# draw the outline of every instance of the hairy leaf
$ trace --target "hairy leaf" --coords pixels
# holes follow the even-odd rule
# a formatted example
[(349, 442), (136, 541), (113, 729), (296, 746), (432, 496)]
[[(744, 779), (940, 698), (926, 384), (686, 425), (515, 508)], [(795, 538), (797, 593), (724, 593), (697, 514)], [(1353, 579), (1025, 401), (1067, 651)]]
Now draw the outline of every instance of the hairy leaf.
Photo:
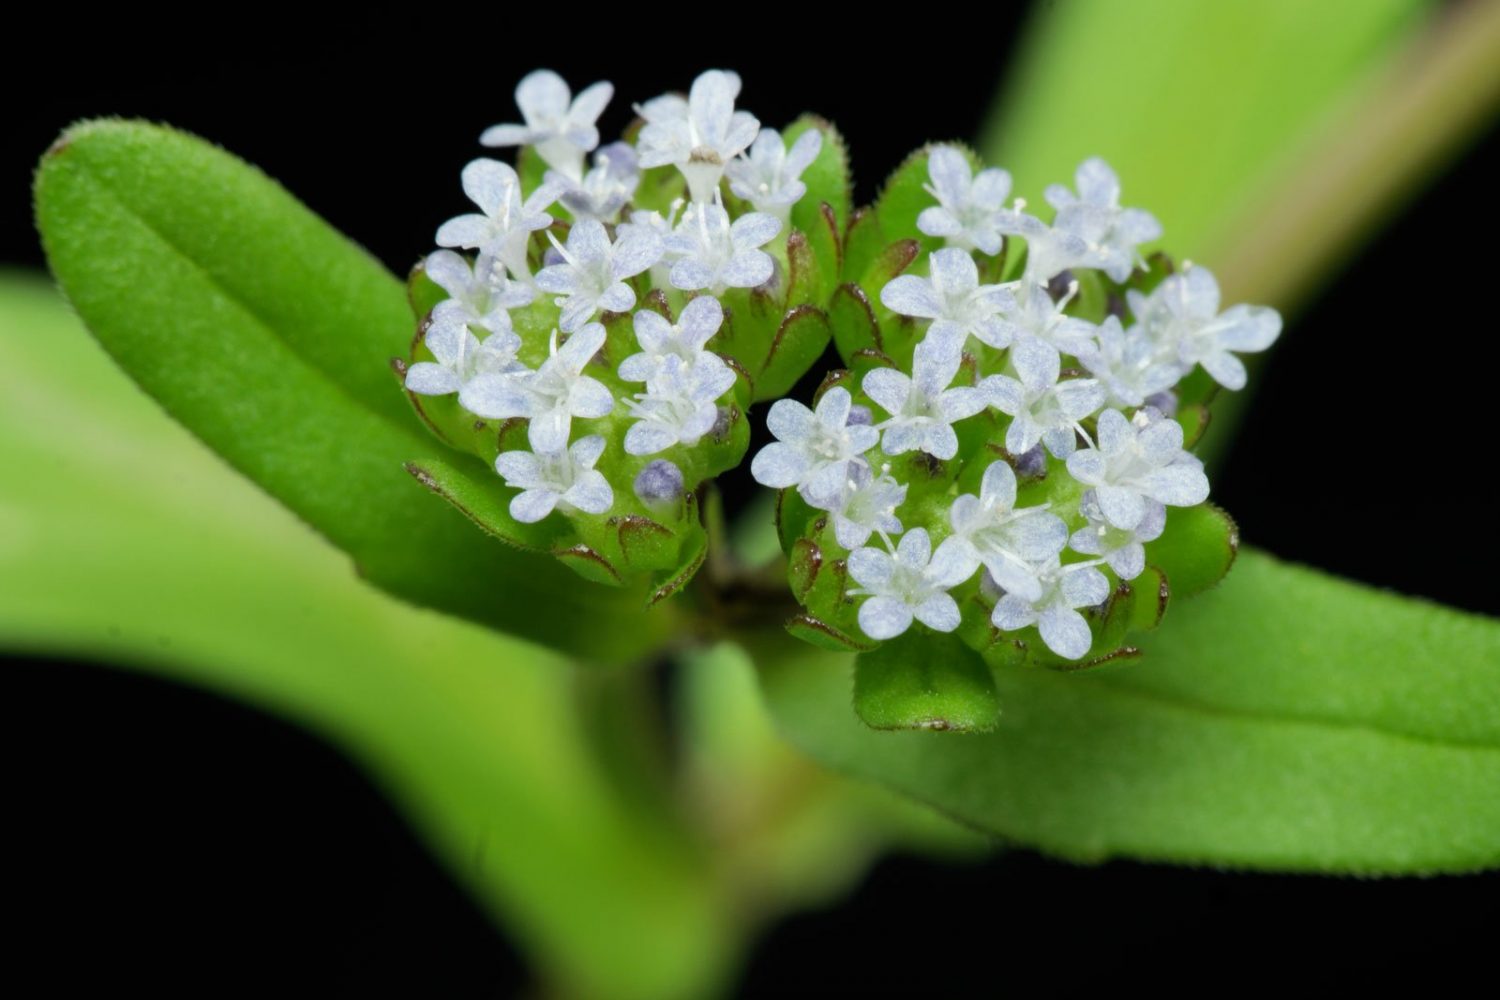
[[(386, 363), (406, 353), (413, 325), (402, 284), (260, 172), (201, 140), (154, 125), (103, 120), (74, 127), (47, 153), (36, 177), (37, 216), (50, 264), (75, 308), (116, 362), (195, 434), (353, 557), (362, 576), (399, 596), (589, 657), (625, 659), (650, 648), (671, 625), (670, 613), (639, 614), (646, 594), (613, 592), (585, 584), (550, 558), (521, 553), (486, 535), (407, 475), (406, 463), (421, 465), (439, 448), (417, 425)], [(473, 461), (473, 476), (491, 474)]]
[(1376, 873), (1464, 871), (1500, 864), (1500, 622), (1372, 590), (1247, 551), (1221, 587), (1174, 608), (1168, 625), (1142, 642), (1145, 657), (1120, 670), (1070, 675), (1014, 668), (995, 671), (1001, 715), (995, 731), (981, 735), (873, 732), (847, 710), (851, 659), (810, 653), (797, 660), (762, 662), (763, 687), (780, 725), (794, 742), (831, 767), (894, 787), (978, 828), (1057, 854), (1091, 861), (1117, 856), (1267, 869)]

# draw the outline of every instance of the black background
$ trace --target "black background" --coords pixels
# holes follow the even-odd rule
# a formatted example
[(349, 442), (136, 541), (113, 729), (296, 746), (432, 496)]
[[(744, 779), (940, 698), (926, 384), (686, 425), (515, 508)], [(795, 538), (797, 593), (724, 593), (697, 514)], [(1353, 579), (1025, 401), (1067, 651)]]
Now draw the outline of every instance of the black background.
[[(278, 721), (215, 698), (96, 665), (8, 661), (4, 682), (6, 977), (39, 975), (58, 989), (145, 986), (159, 992), (220, 992), (230, 987), (504, 997), (525, 990), (522, 959), (445, 875), (363, 777), (327, 747)], [(1300, 316), (1259, 376), (1255, 402), (1214, 491), (1254, 545), (1354, 578), (1491, 614), (1500, 613), (1487, 456), (1494, 450), (1493, 380), (1500, 369), (1487, 273), (1492, 250), (1461, 251), (1453, 229), (1489, 238), (1500, 144), (1492, 133), (1424, 194)], [(747, 997), (807, 991), (998, 991), (1034, 981), (1055, 988), (1148, 984), (1212, 989), (1224, 983), (1370, 984), (1479, 971), (1491, 958), (1496, 876), (1376, 882), (1193, 871), (1120, 862), (1086, 870), (1017, 851), (975, 867), (893, 857), (837, 909), (789, 918), (755, 947), (742, 986)], [(466, 208), (456, 178), (484, 125), (514, 119), (511, 88), (527, 67), (550, 64), (577, 86), (605, 76), (617, 83), (617, 100), (601, 123), (606, 137), (626, 122), (628, 101), (683, 87), (726, 46), (702, 48), (672, 37), (528, 50), (525, 32), (492, 44), (463, 24), (476, 12), (453, 8), (399, 40), (351, 23), (334, 43), (214, 39), (77, 53), (49, 35), (39, 41), (54, 73), (9, 79), (0, 193), (0, 264), (41, 266), (25, 196), (32, 164), (60, 128), (76, 118), (115, 113), (163, 120), (211, 138), (260, 166), (399, 271), (428, 249), (436, 224)], [(835, 120), (852, 145), (862, 200), (909, 149), (925, 140), (972, 136), (999, 80), (1017, 18), (1002, 11), (987, 27), (992, 55), (938, 60), (952, 102), (929, 101), (930, 85), (839, 33), (824, 33), (797, 62), (748, 45), (720, 59), (745, 77), (744, 105), (772, 124), (812, 108)]]

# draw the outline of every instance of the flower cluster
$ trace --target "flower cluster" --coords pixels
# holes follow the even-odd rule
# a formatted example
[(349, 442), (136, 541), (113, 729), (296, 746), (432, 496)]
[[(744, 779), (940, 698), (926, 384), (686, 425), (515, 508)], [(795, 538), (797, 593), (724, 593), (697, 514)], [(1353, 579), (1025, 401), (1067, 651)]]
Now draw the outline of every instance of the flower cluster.
[[(735, 73), (715, 70), (699, 75), (687, 96), (665, 95), (635, 107), (642, 121), (634, 141), (601, 145), (597, 121), (614, 94), (610, 83), (596, 83), (575, 96), (559, 75), (542, 69), (523, 78), (515, 94), (524, 123), (493, 126), (480, 137), (486, 147), (521, 147), (516, 166), (490, 158), (474, 159), (462, 172), (463, 189), (477, 210), (445, 222), (436, 233), (440, 249), (427, 256), (418, 280), (437, 289), (403, 382), (419, 412), (439, 435), (488, 459), (510, 489), (508, 537), (555, 549), (580, 541), (598, 559), (611, 547), (628, 563), (629, 553), (589, 535), (600, 521), (693, 529), (692, 491), (705, 479), (739, 462), (749, 438), (742, 412), (749, 402), (749, 365), (709, 348), (727, 324), (726, 295), (785, 296), (787, 220), (807, 188), (800, 177), (824, 148), (818, 127), (787, 138), (735, 107), (741, 84)], [(576, 524), (573, 536), (526, 531), (554, 513)]]
[(821, 626), (828, 628), (857, 601), (856, 625), (869, 640), (889, 640), (919, 623), (938, 632), (955, 632), (964, 623), (961, 600), (983, 607), (990, 631), (977, 642), (1034, 626), (1051, 653), (1074, 662), (1088, 655), (1095, 636), (1083, 612), (1106, 604), (1117, 581), (1132, 581), (1147, 570), (1146, 545), (1163, 536), (1169, 507), (1193, 507), (1206, 501), (1210, 489), (1201, 461), (1185, 450), (1184, 424), (1198, 421), (1202, 407), (1184, 407), (1179, 386), (1203, 395), (1189, 377), (1199, 367), (1225, 389), (1243, 388), (1247, 374), (1236, 354), (1266, 349), (1277, 337), (1282, 321), (1273, 309), (1240, 305), (1221, 311), (1218, 285), (1209, 270), (1187, 264), (1176, 274), (1148, 265), (1139, 248), (1163, 232), (1152, 214), (1120, 205), (1120, 184), (1108, 164), (1090, 158), (1075, 173), (1076, 192), (1058, 184), (1045, 191), (1054, 217), (1047, 223), (1010, 198), (1011, 178), (1003, 169), (977, 169), (958, 146), (935, 146), (917, 159), (928, 204), (915, 216), (915, 233), (885, 232), (887, 238), (913, 237), (927, 252), (874, 289), (879, 305), (865, 301), (867, 335), (840, 343), (852, 370), (823, 391), (814, 410), (788, 399), (773, 404), (766, 421), (776, 440), (754, 456), (752, 474), (765, 486), (791, 491), (810, 512), (807, 542), (793, 543), (793, 585), (809, 604), (817, 568), (841, 558), (848, 583), (824, 597)]
[[(602, 145), (597, 121), (614, 95), (608, 82), (578, 92), (545, 69), (523, 78), (515, 93), (523, 121), (485, 130), (484, 146), (518, 149), (514, 164), (480, 157), (462, 169), (462, 188), (477, 209), (443, 224), (410, 289), (421, 324), (411, 357), (395, 362), (415, 411), (445, 443), (480, 456), (499, 476), (483, 488), (444, 458), (408, 464), (413, 474), (500, 538), (555, 554), (590, 579), (620, 585), (645, 576), (656, 600), (679, 589), (705, 560), (707, 540), (699, 488), (742, 461), (749, 447), (748, 407), (767, 400), (766, 426), (775, 439), (753, 457), (752, 477), (779, 492), (778, 525), (793, 593), (804, 609), (788, 626), (811, 641), (860, 650), (920, 627), (956, 635), (988, 657), (998, 648), (1030, 656), (1030, 628), (1050, 657), (1076, 662), (1124, 632), (1104, 633), (1126, 583), (1146, 576), (1166, 606), (1165, 547), (1193, 535), (1167, 509), (1203, 510), (1209, 487), (1201, 462), (1187, 450), (1203, 427), (1210, 388), (1244, 386), (1243, 353), (1266, 349), (1281, 330), (1275, 311), (1240, 304), (1223, 310), (1213, 274), (1140, 250), (1163, 233), (1151, 213), (1122, 205), (1116, 174), (1099, 158), (1081, 164), (1072, 185), (1046, 189), (1047, 220), (1011, 194), (1012, 178), (952, 144), (929, 147), (907, 161), (872, 207), (852, 209), (846, 149), (831, 125), (808, 115), (778, 131), (737, 107), (742, 81), (728, 70), (701, 73), (686, 95), (670, 94), (633, 106), (638, 118), (618, 141)], [(808, 406), (784, 396), (833, 343), (843, 360)], [(1144, 615), (1123, 614), (1118, 630), (1140, 626)]]

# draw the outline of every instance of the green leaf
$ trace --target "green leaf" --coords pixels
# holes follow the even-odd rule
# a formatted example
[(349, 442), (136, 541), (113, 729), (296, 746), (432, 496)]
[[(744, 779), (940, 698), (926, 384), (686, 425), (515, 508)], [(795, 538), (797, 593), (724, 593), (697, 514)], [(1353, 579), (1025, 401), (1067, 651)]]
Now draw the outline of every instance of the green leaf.
[(885, 730), (908, 729), (967, 732), (993, 729), (1000, 709), (989, 668), (961, 642), (951, 635), (921, 634), (914, 628), (897, 640), (887, 641), (871, 652), (859, 654), (855, 663), (854, 706), (861, 719), (872, 728)]
[(814, 653), (761, 663), (764, 691), (781, 728), (796, 744), (834, 769), (881, 782), (980, 829), (1068, 857), (1093, 861), (1115, 856), (1266, 869), (1384, 874), (1466, 871), (1500, 864), (1500, 623), (1344, 582), (1250, 551), (1220, 587), (1173, 608), (1168, 625), (1141, 642), (1145, 657), (1119, 669), (1077, 674), (1002, 668), (995, 675), (1002, 715), (993, 733), (957, 738), (942, 733), (875, 733), (847, 711), (850, 659)]
[(406, 475), (406, 463), (427, 464), (439, 449), (414, 419), (386, 362), (405, 355), (414, 326), (401, 283), (258, 171), (201, 140), (154, 125), (103, 120), (74, 127), (46, 154), (36, 177), (37, 217), (52, 270), (93, 334), (135, 381), (206, 443), (353, 557), (362, 576), (399, 596), (589, 657), (629, 659), (655, 646), (672, 627), (669, 613), (640, 614), (646, 594), (587, 586), (550, 558), (524, 554), (488, 537)]
[(0, 649), (93, 659), (196, 684), (246, 701), (317, 731), (361, 763), (410, 818), (448, 869), (540, 960), (556, 994), (603, 997), (697, 997), (712, 993), (737, 952), (739, 929), (703, 854), (662, 816), (646, 816), (609, 781), (606, 765), (590, 752), (573, 706), (579, 681), (595, 675), (533, 645), (394, 600), (356, 581), (343, 556), (168, 420), (115, 369), (42, 281), (0, 276), (0, 465), (7, 470), (0, 508)]
[(1316, 130), (1322, 117), (1351, 86), (1382, 60), (1433, 5), (1429, 0), (1265, 0), (1255, 3), (1184, 4), (1176, 0), (1140, 0), (1126, 5), (1105, 0), (1074, 0), (1068, 3), (1038, 5), (1013, 71), (979, 145), (988, 161), (1011, 170), (1019, 193), (1038, 205), (1046, 184), (1071, 183), (1076, 166), (1088, 156), (1104, 156), (1122, 177), (1125, 204), (1148, 207), (1161, 220), (1173, 255), (1202, 259), (1219, 225), (1242, 205), (1295, 141)]

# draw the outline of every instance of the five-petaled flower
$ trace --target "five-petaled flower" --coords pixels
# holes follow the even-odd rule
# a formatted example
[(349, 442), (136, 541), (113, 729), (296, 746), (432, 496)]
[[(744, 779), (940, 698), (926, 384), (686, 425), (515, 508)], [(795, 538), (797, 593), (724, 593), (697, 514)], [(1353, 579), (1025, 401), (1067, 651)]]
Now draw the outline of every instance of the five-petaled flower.
[(510, 502), (509, 509), (512, 517), (523, 523), (533, 523), (541, 520), (559, 506), (597, 515), (606, 513), (613, 504), (613, 491), (606, 477), (594, 468), (605, 447), (605, 439), (597, 434), (581, 438), (565, 449), (554, 452), (507, 451), (497, 456), (494, 466), (508, 486), (521, 490)]
[(972, 577), (977, 565), (970, 548), (953, 538), (945, 539), (934, 552), (926, 528), (915, 528), (905, 533), (892, 551), (863, 546), (850, 554), (847, 565), (849, 577), (860, 585), (848, 593), (867, 597), (858, 610), (859, 627), (871, 638), (883, 641), (904, 633), (915, 619), (935, 631), (952, 632), (961, 622), (960, 610), (948, 590)]
[(764, 447), (752, 460), (752, 476), (759, 482), (772, 488), (805, 487), (813, 497), (829, 497), (842, 490), (852, 462), (863, 462), (862, 455), (878, 443), (881, 433), (870, 425), (849, 423), (853, 398), (845, 387), (835, 386), (824, 393), (814, 412), (795, 400), (783, 399), (773, 403), (766, 417), (767, 427), (778, 440)]
[(606, 341), (603, 324), (589, 323), (573, 334), (559, 347), (555, 330), (549, 346), (550, 355), (537, 370), (502, 375), (484, 374), (471, 379), (460, 393), (460, 403), (477, 416), (496, 419), (521, 417), (529, 420), (528, 436), (533, 448), (540, 452), (556, 453), (567, 446), (573, 418), (598, 418), (609, 414), (615, 407), (615, 398), (604, 384), (582, 372)]
[(1079, 482), (1092, 487), (1102, 517), (1118, 529), (1135, 529), (1146, 516), (1153, 502), (1175, 506), (1192, 506), (1206, 501), (1210, 488), (1200, 460), (1183, 449), (1184, 431), (1176, 421), (1142, 410), (1131, 420), (1116, 410), (1106, 410), (1097, 421), (1097, 447), (1074, 452), (1067, 460), (1067, 471)]
[(599, 144), (599, 134), (595, 123), (613, 96), (613, 85), (607, 82), (595, 83), (574, 97), (565, 81), (552, 70), (536, 70), (522, 79), (515, 92), (516, 102), (526, 124), (505, 124), (493, 126), (481, 134), (480, 143), (488, 147), (530, 146), (550, 166), (571, 180), (579, 180), (584, 156)]

